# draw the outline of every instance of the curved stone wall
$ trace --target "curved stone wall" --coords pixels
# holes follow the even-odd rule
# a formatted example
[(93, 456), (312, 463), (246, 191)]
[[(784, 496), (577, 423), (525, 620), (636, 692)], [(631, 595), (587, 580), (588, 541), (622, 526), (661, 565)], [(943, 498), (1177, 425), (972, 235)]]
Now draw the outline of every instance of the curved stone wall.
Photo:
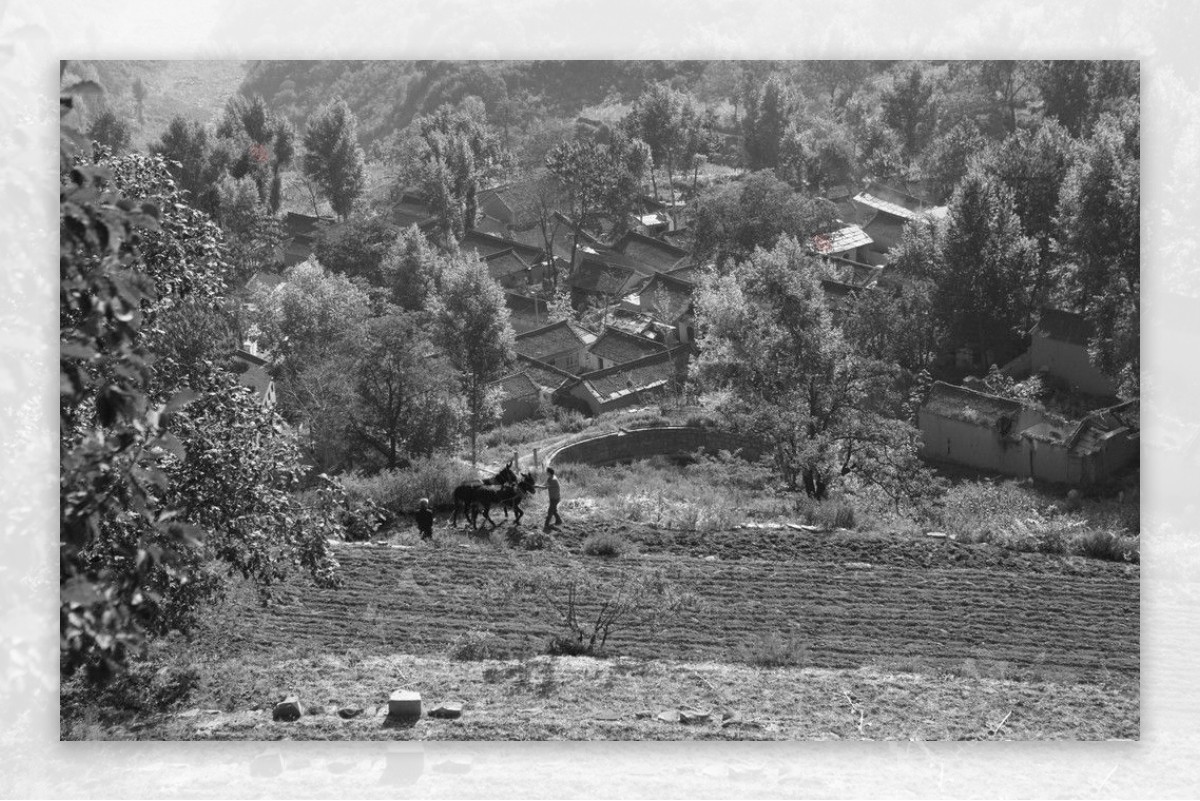
[(757, 459), (765, 449), (760, 445), (728, 432), (695, 427), (660, 427), (628, 430), (595, 436), (566, 444), (547, 454), (544, 464), (578, 463), (605, 465), (652, 457), (657, 455), (680, 456), (694, 453), (698, 450), (713, 453), (724, 450), (734, 453), (740, 450), (742, 458)]

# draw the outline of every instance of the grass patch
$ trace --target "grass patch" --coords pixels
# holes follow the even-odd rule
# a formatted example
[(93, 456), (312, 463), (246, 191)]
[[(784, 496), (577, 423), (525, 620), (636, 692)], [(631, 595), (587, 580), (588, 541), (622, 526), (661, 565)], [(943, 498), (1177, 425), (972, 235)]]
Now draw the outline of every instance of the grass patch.
[(582, 552), (588, 555), (605, 558), (618, 558), (632, 553), (634, 549), (631, 543), (619, 535), (609, 532), (602, 532), (587, 537), (582, 546)]
[(758, 636), (751, 644), (740, 647), (736, 653), (736, 660), (754, 666), (767, 668), (790, 667), (806, 667), (810, 662), (810, 656), (807, 644), (794, 630), (787, 633), (773, 632)]
[(732, 529), (751, 519), (790, 517), (789, 497), (780, 491), (770, 470), (728, 455), (708, 456), (697, 454), (683, 466), (661, 456), (620, 466), (602, 467), (579, 464), (563, 464), (556, 469), (569, 498), (587, 498), (595, 505), (594, 514), (605, 519), (644, 523), (667, 529), (703, 532)]
[(371, 476), (348, 474), (338, 479), (351, 500), (366, 499), (396, 515), (410, 513), (416, 509), (418, 500), (423, 497), (428, 498), (434, 508), (448, 509), (453, 507), (453, 491), (459, 485), (476, 478), (470, 467), (456, 460), (443, 457), (416, 458), (408, 469), (383, 471)]

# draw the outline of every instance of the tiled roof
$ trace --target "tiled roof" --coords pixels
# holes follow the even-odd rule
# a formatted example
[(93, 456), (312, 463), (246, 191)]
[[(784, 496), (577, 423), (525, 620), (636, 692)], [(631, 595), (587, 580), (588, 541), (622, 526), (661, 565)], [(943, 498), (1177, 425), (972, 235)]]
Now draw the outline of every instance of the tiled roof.
[(515, 346), (518, 353), (541, 360), (547, 357), (577, 349), (582, 349), (589, 344), (581, 334), (581, 330), (564, 320), (516, 336)]
[(667, 385), (678, 376), (679, 371), (673, 352), (665, 351), (618, 366), (584, 374), (579, 377), (585, 388), (601, 403), (612, 401), (634, 392), (646, 391)]
[(831, 232), (814, 235), (811, 239), (813, 249), (822, 254), (831, 254), (849, 251), (862, 246), (871, 244), (873, 240), (861, 227), (855, 224), (850, 224)]
[(657, 274), (638, 291), (639, 303), (642, 310), (648, 313), (653, 313), (660, 319), (673, 323), (691, 307), (693, 298), (694, 284), (665, 274)]
[(314, 216), (292, 212), (287, 212), (283, 221), (283, 227), (287, 236), (294, 237), (314, 237), (321, 228), (333, 222), (331, 218)]
[(667, 333), (674, 330), (674, 326), (656, 320), (647, 314), (619, 307), (609, 316), (608, 328), (624, 331), (656, 342), (665, 341)]
[(487, 215), (497, 220), (504, 225), (508, 225), (512, 223), (515, 215), (510, 200), (508, 196), (514, 188), (510, 185), (504, 185), (480, 191), (477, 196), (477, 204), (479, 209)]
[(698, 285), (703, 280), (703, 268), (698, 265), (689, 265), (666, 271), (662, 274), (681, 281), (685, 281), (694, 285)]
[(494, 383), (501, 389), (504, 400), (526, 397), (539, 394), (540, 388), (530, 377), (526, 372), (522, 371), (505, 377)]
[(540, 248), (530, 247), (521, 243), (502, 237), (475, 230), (467, 231), (459, 245), (460, 249), (476, 253), (483, 259), (506, 250), (511, 250), (519, 255), (529, 264), (536, 263), (540, 254)]
[(1041, 318), (1031, 333), (1035, 332), (1054, 340), (1080, 346), (1086, 347), (1092, 335), (1092, 326), (1086, 319), (1080, 315), (1058, 309), (1044, 309)]
[(690, 255), (687, 251), (666, 242), (634, 232), (627, 232), (614, 246), (615, 250), (658, 271), (666, 271), (674, 268)]
[(922, 406), (922, 410), (944, 418), (993, 426), (1001, 416), (1017, 416), (1024, 407), (1020, 402), (937, 381), (933, 386), (928, 397)]
[(585, 254), (579, 266), (574, 269), (571, 281), (572, 288), (580, 291), (617, 297), (622, 296), (639, 280), (640, 274), (636, 270)]
[(493, 279), (500, 280), (515, 273), (525, 273), (531, 269), (530, 264), (523, 259), (512, 248), (482, 257), (487, 266), (489, 274)]
[(666, 347), (662, 343), (616, 328), (610, 327), (589, 347), (589, 351), (595, 356), (617, 365), (629, 362), (665, 351)]
[(577, 376), (569, 372), (533, 358), (518, 353), (517, 360), (523, 372), (528, 375), (533, 382), (542, 388), (552, 392), (560, 387), (565, 383), (577, 380)]

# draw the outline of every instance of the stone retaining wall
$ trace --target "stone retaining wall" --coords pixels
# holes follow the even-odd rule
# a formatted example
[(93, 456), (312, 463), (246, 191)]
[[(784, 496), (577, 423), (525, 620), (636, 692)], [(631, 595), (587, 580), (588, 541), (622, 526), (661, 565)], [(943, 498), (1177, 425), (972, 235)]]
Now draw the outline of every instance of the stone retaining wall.
[(744, 437), (723, 431), (694, 427), (659, 427), (628, 430), (597, 436), (566, 444), (547, 454), (545, 460), (546, 467), (558, 463), (583, 463), (597, 465), (605, 465), (652, 457), (657, 455), (682, 456), (701, 450), (710, 453), (726, 450), (732, 453), (740, 450), (743, 458), (756, 460), (765, 449), (759, 444), (747, 441)]

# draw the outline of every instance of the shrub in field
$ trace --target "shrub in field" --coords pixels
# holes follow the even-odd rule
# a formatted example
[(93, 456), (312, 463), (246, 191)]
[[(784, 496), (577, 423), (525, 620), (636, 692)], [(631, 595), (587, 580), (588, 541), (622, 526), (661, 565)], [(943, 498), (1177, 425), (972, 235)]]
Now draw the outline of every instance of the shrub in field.
[(843, 498), (832, 498), (824, 500), (819, 500), (803, 495), (797, 497), (794, 504), (794, 511), (805, 520), (806, 524), (826, 528), (835, 528), (854, 529), (857, 525), (856, 513), (852, 505)]
[(1079, 536), (1071, 542), (1072, 553), (1087, 557), (1112, 561), (1138, 563), (1140, 559), (1140, 538), (1123, 536), (1110, 531), (1097, 530)]
[(502, 638), (495, 634), (487, 631), (473, 630), (460, 635), (451, 643), (449, 651), (450, 659), (457, 661), (478, 661), (507, 658), (508, 650)]
[(808, 645), (792, 630), (785, 635), (778, 632), (761, 635), (751, 644), (740, 648), (738, 652), (739, 661), (761, 667), (801, 667), (807, 665), (809, 660)]
[(540, 610), (563, 630), (548, 645), (557, 653), (573, 653), (579, 655), (600, 655), (612, 634), (637, 626), (657, 630), (676, 617), (699, 606), (695, 595), (680, 590), (663, 569), (637, 569), (608, 576), (577, 563), (565, 565), (542, 562), (529, 565), (516, 565), (506, 587), (507, 595), (532, 597)]
[(591, 535), (583, 542), (582, 550), (586, 555), (608, 558), (615, 558), (623, 556), (631, 550), (631, 544), (621, 536), (610, 532), (604, 532)]
[(473, 479), (474, 475), (470, 467), (454, 460), (442, 457), (414, 459), (408, 468), (381, 472), (372, 476), (350, 474), (340, 477), (341, 485), (352, 500), (367, 500), (395, 515), (413, 511), (420, 497), (428, 497), (432, 506), (444, 508), (453, 505), (453, 492), (456, 487)]
[(516, 526), (512, 526), (503, 533), (503, 543), (510, 547), (528, 551), (546, 550), (553, 546), (553, 540), (550, 534), (540, 529), (532, 528), (527, 529)]

